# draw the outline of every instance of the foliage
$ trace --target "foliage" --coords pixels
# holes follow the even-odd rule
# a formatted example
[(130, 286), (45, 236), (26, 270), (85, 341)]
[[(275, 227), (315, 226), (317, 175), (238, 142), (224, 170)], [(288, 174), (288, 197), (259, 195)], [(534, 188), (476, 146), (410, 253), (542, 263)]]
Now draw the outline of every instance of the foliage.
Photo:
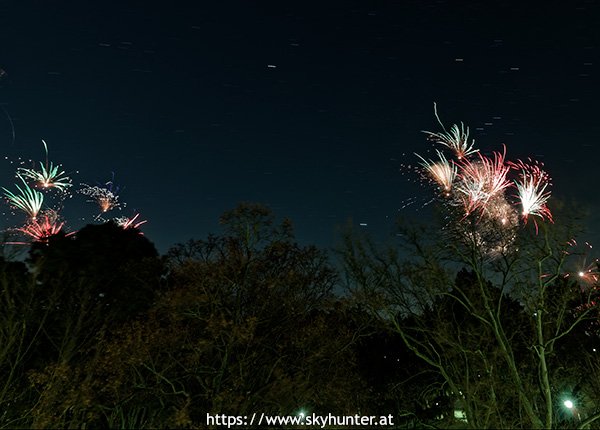
[[(11, 391), (28, 393), (19, 410), (14, 409), (0, 421), (4, 426), (65, 427), (87, 426), (141, 428), (203, 426), (207, 412), (238, 415), (255, 413), (294, 414), (301, 408), (320, 413), (354, 414), (360, 408), (368, 410), (368, 395), (358, 371), (354, 345), (366, 331), (367, 318), (350, 302), (332, 294), (338, 277), (321, 250), (296, 245), (289, 220), (277, 224), (271, 211), (259, 205), (243, 204), (221, 217), (224, 234), (174, 247), (163, 261), (143, 235), (111, 224), (83, 228), (74, 237), (54, 236), (46, 243), (33, 244), (28, 261), (30, 271), (20, 274), (31, 280), (32, 298), (39, 303), (27, 317), (27, 324), (37, 323), (38, 336), (27, 335), (31, 349), (21, 361), (16, 381), (9, 384)], [(10, 366), (3, 367), (3, 374), (10, 373)]]
[[(347, 234), (342, 255), (351, 294), (338, 294), (341, 277), (321, 250), (296, 244), (290, 221), (277, 222), (271, 211), (259, 205), (243, 204), (221, 216), (223, 233), (172, 247), (165, 257), (159, 257), (153, 245), (133, 228), (124, 229), (112, 223), (86, 227), (70, 237), (60, 233), (32, 245), (26, 262), (0, 260), (0, 346), (0, 427), (117, 427), (124, 428), (203, 427), (207, 413), (239, 415), (264, 414), (292, 415), (301, 410), (320, 415), (394, 415), (397, 427), (597, 427), (600, 386), (598, 290), (592, 265), (575, 277), (569, 259), (578, 258), (567, 233), (552, 225), (539, 224), (540, 234), (520, 234), (493, 258), (477, 243), (449, 238), (479, 226), (475, 223), (442, 234), (422, 228), (403, 228), (401, 245), (382, 250), (354, 234)], [(568, 411), (560, 403), (569, 398), (576, 406)], [(466, 420), (455, 418), (458, 411), (465, 414)]]

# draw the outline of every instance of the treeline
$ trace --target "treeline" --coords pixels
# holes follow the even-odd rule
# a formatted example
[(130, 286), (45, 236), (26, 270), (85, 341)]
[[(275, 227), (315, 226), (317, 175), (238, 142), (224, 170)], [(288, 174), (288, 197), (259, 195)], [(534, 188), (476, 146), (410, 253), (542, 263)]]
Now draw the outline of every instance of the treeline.
[[(315, 413), (319, 415), (393, 415), (397, 427), (594, 427), (600, 401), (597, 290), (550, 271), (541, 281), (527, 271), (562, 264), (559, 242), (532, 238), (516, 254), (490, 260), (446, 243), (423, 231), (404, 234), (411, 249), (379, 249), (349, 233), (339, 255), (344, 268), (338, 271), (322, 250), (297, 245), (289, 221), (278, 222), (266, 207), (245, 203), (221, 217), (222, 234), (174, 246), (165, 256), (160, 256), (150, 241), (134, 229), (124, 229), (112, 223), (85, 227), (73, 236), (58, 235), (32, 245), (25, 261), (0, 261), (0, 427), (7, 428), (114, 428), (203, 427), (207, 413), (235, 415)], [(448, 261), (449, 255), (469, 257), (460, 263)]]

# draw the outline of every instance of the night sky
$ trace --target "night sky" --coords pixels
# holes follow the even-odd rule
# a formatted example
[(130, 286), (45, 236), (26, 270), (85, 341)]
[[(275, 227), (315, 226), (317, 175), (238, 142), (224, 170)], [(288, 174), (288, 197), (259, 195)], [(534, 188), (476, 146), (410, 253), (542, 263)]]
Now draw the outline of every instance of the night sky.
[[(597, 171), (600, 160), (599, 133), (600, 3), (593, 1), (523, 2), (365, 1), (210, 1), (0, 1), (0, 67), (7, 73), (0, 81), (0, 102), (8, 114), (0, 113), (0, 146), (5, 156), (43, 159), (42, 138), (49, 144), (51, 161), (62, 163), (77, 184), (109, 181), (113, 171), (129, 216), (137, 209), (148, 222), (142, 229), (162, 253), (176, 243), (218, 231), (218, 215), (244, 201), (261, 202), (293, 220), (300, 243), (333, 247), (337, 228), (350, 220), (380, 238), (389, 233), (398, 214), (414, 216), (431, 196), (402, 165), (415, 164), (414, 151), (425, 155), (431, 147), (420, 130), (439, 131), (433, 112), (434, 100), (445, 125), (464, 120), (484, 154), (506, 145), (509, 159), (534, 157), (544, 162), (553, 180), (553, 195), (589, 212), (590, 237), (598, 239)], [(65, 203), (65, 218), (75, 229), (91, 219), (95, 208), (73, 200)], [(10, 187), (14, 180), (14, 167), (1, 159), (0, 185)], [(15, 217), (5, 216), (3, 228), (15, 226)], [(14, 141), (8, 115), (14, 123)], [(402, 209), (410, 198), (416, 203)]]

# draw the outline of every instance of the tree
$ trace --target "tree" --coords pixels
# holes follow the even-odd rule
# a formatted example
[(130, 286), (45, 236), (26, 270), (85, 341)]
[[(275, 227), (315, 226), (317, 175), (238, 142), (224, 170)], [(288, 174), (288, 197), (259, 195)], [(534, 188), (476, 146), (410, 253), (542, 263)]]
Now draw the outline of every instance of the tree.
[(61, 234), (50, 237), (47, 243), (39, 242), (32, 244), (27, 262), (39, 287), (38, 299), (47, 309), (52, 309), (44, 331), (47, 343), (44, 357), (58, 357), (67, 363), (73, 355), (87, 349), (97, 332), (130, 318), (149, 308), (160, 285), (160, 278), (164, 271), (155, 246), (135, 229), (124, 229), (111, 222), (100, 225), (88, 225), (72, 236)]
[(301, 407), (317, 413), (342, 412), (353, 414), (367, 404), (354, 355), (354, 348), (362, 323), (348, 303), (332, 294), (337, 276), (324, 253), (313, 247), (301, 247), (295, 243), (289, 220), (277, 224), (273, 214), (261, 205), (243, 204), (221, 217), (224, 234), (174, 247), (168, 254), (169, 273), (166, 289), (146, 312), (96, 337), (94, 353), (79, 358), (76, 364), (62, 374), (62, 402), (43, 404), (49, 410), (69, 411), (36, 424), (48, 426), (79, 426), (83, 423), (105, 427), (186, 427), (203, 425), (207, 412), (249, 416), (254, 412), (294, 415)]
[[(467, 424), (473, 428), (491, 427), (504, 428), (544, 428), (589, 425), (599, 418), (600, 393), (594, 385), (580, 383), (588, 375), (597, 375), (599, 356), (566, 347), (570, 342), (583, 342), (600, 346), (598, 337), (586, 331), (587, 324), (597, 320), (598, 314), (592, 287), (579, 284), (569, 277), (570, 232), (561, 230), (559, 221), (555, 224), (541, 224), (539, 234), (527, 229), (510, 238), (511, 246), (495, 248), (492, 256), (486, 240), (481, 240), (480, 223), (463, 224), (459, 235), (447, 228), (441, 236), (437, 229), (409, 228), (401, 229), (401, 246), (381, 251), (367, 241), (347, 235), (342, 255), (353, 290), (388, 327), (400, 335), (405, 345), (444, 380), (445, 390), (454, 400), (456, 410), (465, 414)], [(581, 391), (577, 415), (565, 411), (562, 400), (567, 392), (575, 393), (575, 387)], [(495, 233), (486, 225), (487, 236)]]
[(31, 399), (31, 393), (28, 389), (28, 384), (23, 376), (30, 364), (32, 352), (39, 339), (48, 312), (41, 312), (37, 302), (36, 293), (37, 288), (30, 276), (24, 263), (7, 261), (0, 257), (0, 306), (2, 310), (0, 316), (0, 426), (12, 427), (19, 423), (23, 415), (27, 412)]
[(360, 372), (370, 392), (369, 407), (365, 412), (374, 415), (385, 413), (392, 413), (395, 417), (394, 423), (402, 428), (418, 428), (440, 420), (453, 414), (453, 408), (443, 388), (444, 382), (440, 375), (428, 367), (426, 363), (418, 359), (411, 350), (407, 348), (399, 334), (369, 320), (372, 331), (366, 334), (359, 342), (357, 350)]
[(27, 262), (31, 274), (35, 297), (34, 317), (43, 322), (39, 324), (40, 332), (31, 350), (27, 374), (31, 387), (37, 394), (37, 399), (28, 414), (31, 425), (40, 427), (55, 426), (66, 426), (85, 418), (77, 413), (77, 408), (61, 406), (85, 402), (88, 397), (73, 389), (73, 384), (88, 376), (81, 374), (81, 364), (99, 354), (98, 345), (101, 339), (108, 339), (121, 324), (137, 317), (149, 308), (159, 290), (164, 267), (153, 244), (135, 229), (124, 229), (110, 222), (102, 225), (88, 225), (72, 236), (61, 234), (50, 237), (46, 243), (35, 243), (31, 246)]

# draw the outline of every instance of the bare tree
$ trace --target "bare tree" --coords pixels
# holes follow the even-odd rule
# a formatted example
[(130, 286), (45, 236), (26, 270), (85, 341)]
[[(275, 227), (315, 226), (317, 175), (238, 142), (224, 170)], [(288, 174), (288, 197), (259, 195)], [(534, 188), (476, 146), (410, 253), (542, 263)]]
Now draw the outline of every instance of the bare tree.
[[(590, 330), (590, 323), (599, 321), (595, 286), (574, 281), (569, 260), (577, 260), (572, 251), (571, 232), (552, 224), (540, 224), (539, 234), (532, 228), (507, 233), (498, 225), (484, 225), (457, 220), (462, 223), (455, 229), (446, 224), (444, 229), (406, 228), (401, 230), (399, 246), (381, 250), (367, 240), (346, 235), (343, 256), (350, 286), (358, 298), (369, 304), (374, 314), (399, 334), (408, 348), (443, 377), (446, 393), (454, 399), (457, 415), (462, 415), (471, 428), (541, 428), (590, 426), (599, 418), (600, 390), (593, 384), (581, 385), (578, 379), (596, 374), (599, 362), (595, 347), (600, 348), (597, 333)], [(593, 347), (577, 351), (560, 347), (583, 336)], [(570, 382), (565, 378), (567, 363), (578, 366)], [(577, 384), (581, 388), (578, 401), (568, 400)]]

